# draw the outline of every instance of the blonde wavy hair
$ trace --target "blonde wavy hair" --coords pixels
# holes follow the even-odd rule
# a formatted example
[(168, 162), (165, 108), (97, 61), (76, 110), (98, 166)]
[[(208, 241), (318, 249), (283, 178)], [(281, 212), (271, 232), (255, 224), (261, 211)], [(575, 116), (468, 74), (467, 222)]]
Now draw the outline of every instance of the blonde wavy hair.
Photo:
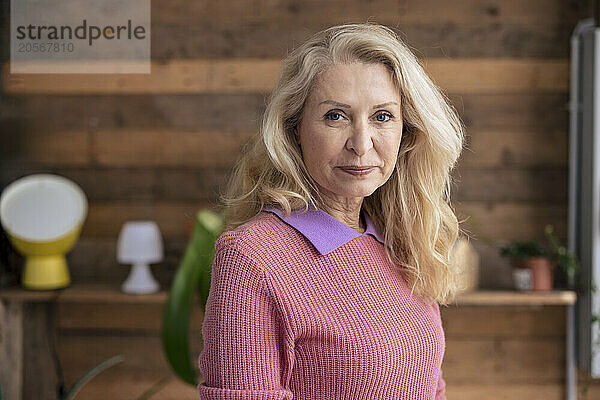
[(227, 218), (225, 230), (230, 230), (250, 220), (267, 204), (281, 208), (287, 217), (291, 211), (306, 212), (310, 202), (320, 208), (323, 203), (320, 194), (303, 161), (300, 147), (293, 136), (299, 125), (304, 106), (316, 76), (333, 64), (355, 62), (380, 63), (387, 67), (400, 93), (404, 130), (395, 168), (387, 182), (363, 200), (363, 205), (379, 232), (383, 234), (387, 257), (403, 274), (413, 293), (428, 301), (432, 300), (447, 305), (460, 290), (461, 273), (450, 261), (452, 248), (459, 234), (459, 223), (450, 203), (451, 172), (459, 157), (463, 147), (464, 128), (457, 114), (446, 97), (427, 75), (414, 55), (392, 29), (375, 23), (337, 25), (317, 33), (290, 53), (283, 61), (280, 77), (268, 100), (260, 131), (247, 145), (231, 176), (226, 195), (222, 196)]

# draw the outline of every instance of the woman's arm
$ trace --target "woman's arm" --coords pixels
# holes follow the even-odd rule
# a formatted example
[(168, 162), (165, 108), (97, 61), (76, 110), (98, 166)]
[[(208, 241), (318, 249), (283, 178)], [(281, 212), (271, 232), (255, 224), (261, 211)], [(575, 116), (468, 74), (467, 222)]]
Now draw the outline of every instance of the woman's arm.
[[(446, 400), (445, 391), (446, 384), (444, 379), (443, 378), (443, 372), (441, 368), (440, 370), (437, 387), (436, 391), (435, 400)], [(441, 324), (441, 316), (440, 312), (439, 305), (436, 301), (434, 304), (434, 308), (439, 318)]]
[(283, 388), (281, 383), (282, 371), (287, 371), (294, 357), (289, 357), (282, 316), (267, 285), (265, 274), (232, 240), (218, 241), (215, 258), (212, 269), (211, 286), (206, 306), (202, 329), (204, 346), (199, 356), (198, 365), (205, 380), (197, 386), (202, 400), (289, 400), (293, 398), (292, 392)]
[(445, 385), (446, 387), (445, 381), (442, 376), (442, 370), (440, 370), (440, 372), (436, 394), (435, 400), (446, 400), (445, 391)]

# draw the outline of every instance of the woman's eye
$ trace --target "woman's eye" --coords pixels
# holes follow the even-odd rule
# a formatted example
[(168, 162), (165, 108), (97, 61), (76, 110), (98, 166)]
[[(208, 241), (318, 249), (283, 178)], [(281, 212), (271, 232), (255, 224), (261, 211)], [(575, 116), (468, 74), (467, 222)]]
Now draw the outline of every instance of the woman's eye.
[(326, 113), (325, 118), (329, 120), (336, 121), (340, 120), (342, 117), (342, 115), (340, 113), (336, 112), (331, 112), (327, 114)]
[(376, 116), (376, 120), (379, 122), (387, 122), (391, 117), (391, 115), (387, 113), (381, 113)]

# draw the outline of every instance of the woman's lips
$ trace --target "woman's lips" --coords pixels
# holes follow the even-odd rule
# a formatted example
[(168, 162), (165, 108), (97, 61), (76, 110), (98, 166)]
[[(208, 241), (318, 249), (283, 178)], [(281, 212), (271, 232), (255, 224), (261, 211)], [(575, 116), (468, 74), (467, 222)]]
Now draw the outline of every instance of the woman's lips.
[(355, 176), (362, 176), (367, 175), (372, 172), (375, 168), (376, 167), (340, 167), (340, 169), (347, 173), (351, 174)]

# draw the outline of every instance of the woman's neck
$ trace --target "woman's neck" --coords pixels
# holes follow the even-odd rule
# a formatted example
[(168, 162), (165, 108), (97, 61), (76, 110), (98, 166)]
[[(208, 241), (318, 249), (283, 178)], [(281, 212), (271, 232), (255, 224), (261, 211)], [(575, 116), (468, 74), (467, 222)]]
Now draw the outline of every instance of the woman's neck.
[(366, 225), (361, 217), (362, 198), (357, 200), (353, 199), (349, 199), (349, 201), (342, 201), (332, 202), (334, 201), (325, 202), (322, 207), (323, 210), (338, 220), (360, 233), (364, 233), (366, 229)]

